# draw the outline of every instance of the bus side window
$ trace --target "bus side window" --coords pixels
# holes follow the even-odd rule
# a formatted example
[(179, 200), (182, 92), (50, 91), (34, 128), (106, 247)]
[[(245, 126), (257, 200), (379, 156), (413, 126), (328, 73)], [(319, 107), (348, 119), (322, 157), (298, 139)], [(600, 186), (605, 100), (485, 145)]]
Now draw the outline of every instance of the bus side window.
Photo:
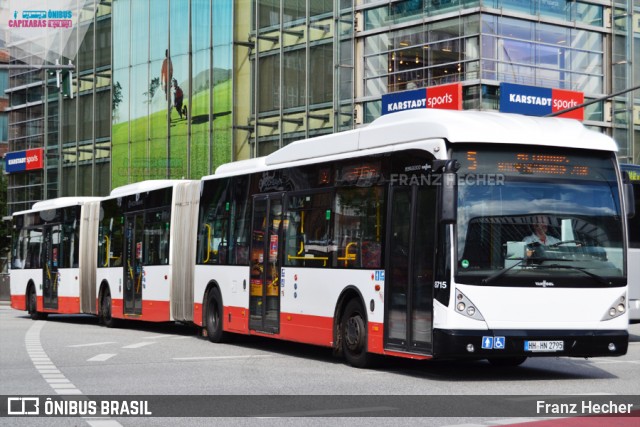
[(149, 213), (145, 216), (144, 231), (144, 265), (167, 265), (169, 256), (169, 220), (170, 214), (167, 210)]
[(110, 263), (110, 266), (115, 267), (122, 267), (123, 240), (124, 232), (122, 223), (118, 223), (113, 226), (114, 227), (111, 233)]
[(333, 239), (332, 226), (332, 212), (331, 207), (332, 193), (328, 192), (323, 193), (291, 196), (288, 201), (288, 209), (285, 224), (286, 254), (285, 265), (292, 266), (308, 266), (319, 267), (332, 266), (337, 247)]
[(384, 231), (383, 227), (385, 210), (384, 193), (383, 187), (377, 186), (362, 188), (347, 188), (339, 189), (336, 196), (335, 215), (335, 239), (337, 246), (337, 266), (344, 268), (382, 268), (382, 248), (381, 241)]
[(24, 268), (40, 268), (42, 267), (41, 263), (42, 229), (29, 229), (27, 241), (26, 256)]
[(27, 240), (28, 234), (28, 229), (21, 229), (17, 239), (15, 251), (13, 257), (13, 261), (12, 268), (17, 269), (21, 269), (25, 268), (25, 264), (27, 256), (27, 250), (28, 244)]
[(248, 188), (250, 181), (249, 176), (232, 178), (232, 188), (229, 229), (230, 229), (229, 243), (230, 247), (229, 254), (229, 264), (234, 265), (249, 265), (249, 240), (251, 221), (251, 203), (249, 199), (249, 192)]
[(115, 200), (106, 200), (100, 206), (102, 219), (99, 225), (99, 243), (98, 258), (97, 262), (99, 267), (122, 267), (123, 238), (124, 232), (123, 227), (124, 219), (119, 215), (115, 215), (118, 208)]

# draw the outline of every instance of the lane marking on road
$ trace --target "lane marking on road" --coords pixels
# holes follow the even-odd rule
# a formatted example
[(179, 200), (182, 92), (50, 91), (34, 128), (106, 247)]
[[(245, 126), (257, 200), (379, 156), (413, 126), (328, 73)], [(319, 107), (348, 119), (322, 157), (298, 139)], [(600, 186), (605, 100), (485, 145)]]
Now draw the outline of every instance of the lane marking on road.
[(89, 362), (100, 362), (105, 361), (117, 355), (118, 354), (99, 354), (87, 360)]
[[(26, 333), (25, 338), (25, 343), (28, 354), (34, 366), (39, 372), (45, 380), (50, 378), (67, 379), (56, 367), (47, 355), (42, 346), (40, 338), (40, 334), (46, 322), (42, 321), (36, 321), (29, 329)], [(47, 383), (59, 394), (83, 394), (70, 382), (65, 383)], [(47, 364), (46, 368), (40, 364)], [(57, 386), (64, 385), (64, 388)]]
[(70, 345), (66, 347), (73, 348), (88, 347), (93, 346), (97, 346), (111, 344), (115, 344), (115, 342), (100, 342), (96, 343), (92, 343), (82, 344)]
[(93, 427), (122, 427), (122, 425), (116, 421), (111, 419), (97, 419), (93, 418), (91, 419), (85, 419), (86, 422)]
[(173, 358), (173, 360), (187, 361), (198, 360), (215, 360), (238, 359), (264, 358), (275, 357), (272, 355), (238, 355), (236, 356), (212, 356), (190, 357), (181, 357)]
[(175, 335), (167, 334), (162, 334), (164, 335), (160, 335), (150, 336), (142, 337), (142, 339), (154, 339), (163, 338), (172, 337)]
[[(83, 393), (61, 373), (50, 359), (42, 346), (40, 335), (46, 321), (36, 321), (27, 331), (25, 335), (25, 344), (27, 352), (31, 361), (42, 377), (55, 392), (60, 395), (83, 395)], [(123, 427), (120, 423), (111, 419), (89, 419), (83, 418), (87, 423), (93, 427)]]
[(156, 343), (151, 341), (147, 341), (145, 342), (141, 342), (129, 345), (122, 347), (124, 349), (133, 349), (143, 347), (149, 345), (154, 344)]

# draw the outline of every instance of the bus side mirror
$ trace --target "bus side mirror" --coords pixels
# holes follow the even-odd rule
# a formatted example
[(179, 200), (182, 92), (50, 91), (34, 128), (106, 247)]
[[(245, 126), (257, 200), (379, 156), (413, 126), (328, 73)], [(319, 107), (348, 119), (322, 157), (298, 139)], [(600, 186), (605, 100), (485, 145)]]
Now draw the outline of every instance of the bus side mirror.
[(441, 171), (442, 176), (440, 189), (439, 216), (441, 223), (450, 224), (455, 224), (457, 219), (458, 182), (457, 171), (461, 165), (455, 160), (448, 160), (444, 161), (436, 160), (432, 163), (435, 171)]
[(635, 205), (636, 207), (633, 185), (628, 174), (625, 170), (623, 173), (623, 187), (625, 207), (627, 218), (631, 218), (635, 216)]

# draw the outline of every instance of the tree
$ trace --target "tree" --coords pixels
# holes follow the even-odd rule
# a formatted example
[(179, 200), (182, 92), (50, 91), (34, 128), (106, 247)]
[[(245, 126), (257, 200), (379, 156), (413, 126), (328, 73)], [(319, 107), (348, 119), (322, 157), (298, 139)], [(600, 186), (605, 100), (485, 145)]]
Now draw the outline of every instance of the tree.
[(157, 76), (150, 81), (149, 88), (148, 92), (143, 93), (144, 96), (147, 97), (146, 103), (151, 103), (157, 89), (159, 88), (160, 84), (160, 80)]
[(122, 92), (122, 87), (120, 83), (116, 82), (113, 87), (112, 94), (113, 92), (112, 99), (112, 111), (113, 117), (116, 117), (118, 108), (123, 99)]

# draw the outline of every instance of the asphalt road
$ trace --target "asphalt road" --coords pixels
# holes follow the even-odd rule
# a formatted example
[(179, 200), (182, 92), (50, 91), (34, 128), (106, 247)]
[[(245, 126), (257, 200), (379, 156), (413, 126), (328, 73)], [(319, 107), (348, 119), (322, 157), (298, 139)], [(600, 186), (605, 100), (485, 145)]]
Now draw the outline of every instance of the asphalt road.
[[(50, 316), (49, 320), (34, 322), (23, 312), (11, 310), (7, 305), (0, 305), (0, 395), (5, 396), (156, 396), (161, 395), (188, 396), (181, 399), (173, 398), (154, 409), (184, 415), (178, 418), (133, 418), (113, 416), (100, 418), (11, 418), (11, 425), (92, 425), (96, 426), (187, 425), (326, 425), (329, 417), (334, 425), (385, 425), (484, 426), (541, 420), (545, 417), (518, 416), (505, 418), (480, 397), (475, 399), (476, 405), (487, 405), (486, 411), (479, 409), (480, 416), (466, 417), (464, 396), (512, 396), (513, 401), (524, 395), (558, 396), (563, 395), (599, 396), (618, 395), (640, 396), (638, 369), (640, 362), (640, 325), (630, 325), (631, 341), (628, 354), (622, 357), (589, 359), (563, 358), (530, 359), (518, 368), (495, 368), (484, 361), (462, 362), (442, 362), (389, 359), (374, 371), (350, 368), (328, 349), (255, 337), (238, 336), (231, 344), (213, 344), (198, 336), (195, 328), (183, 325), (129, 323), (122, 328), (110, 329), (99, 326), (95, 318), (88, 316)], [(426, 397), (425, 404), (437, 405), (447, 413), (447, 417), (398, 418), (398, 406), (405, 413), (422, 413), (417, 397)], [(247, 417), (207, 418), (189, 417), (217, 410), (226, 414), (237, 408), (254, 408), (254, 415)], [(320, 409), (310, 409), (304, 405), (315, 399), (325, 399), (328, 403)]]

